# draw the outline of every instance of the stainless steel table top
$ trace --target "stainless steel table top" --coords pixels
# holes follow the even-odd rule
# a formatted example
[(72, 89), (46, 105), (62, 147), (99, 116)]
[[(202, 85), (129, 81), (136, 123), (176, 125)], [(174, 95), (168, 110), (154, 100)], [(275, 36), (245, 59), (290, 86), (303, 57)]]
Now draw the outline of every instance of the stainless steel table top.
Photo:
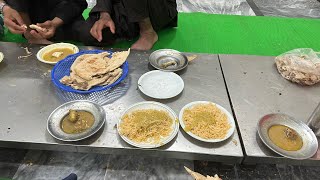
[(270, 113), (284, 113), (302, 121), (307, 122), (307, 120), (320, 101), (320, 84), (310, 87), (297, 85), (286, 80), (278, 73), (274, 61), (274, 57), (266, 57), (234, 55), (219, 55), (227, 86), (240, 130), (244, 146), (246, 157), (244, 162), (251, 163), (261, 163), (265, 162), (272, 163), (288, 163), (297, 164), (320, 165), (320, 154), (318, 149), (318, 154), (311, 159), (301, 161), (291, 160), (281, 157), (274, 153), (265, 146), (260, 139), (257, 133), (257, 124), (261, 117)]
[[(59, 90), (57, 91), (50, 79), (50, 69), (53, 67), (38, 61), (35, 56), (36, 52), (39, 50), (39, 46), (31, 46), (30, 50), (34, 55), (25, 59), (17, 59), (18, 56), (25, 55), (25, 50), (21, 47), (26, 47), (26, 44), (5, 43), (1, 41), (0, 50), (5, 54), (5, 59), (0, 65), (0, 112), (1, 116), (0, 127), (0, 145), (10, 147), (85, 152), (129, 154), (172, 157), (172, 158), (193, 159), (201, 159), (228, 162), (241, 162), (243, 155), (239, 139), (237, 132), (230, 138), (224, 142), (211, 144), (209, 143), (203, 143), (193, 139), (180, 130), (177, 137), (170, 143), (163, 147), (156, 149), (143, 150), (131, 147), (122, 140), (117, 133), (115, 125), (120, 114), (128, 107), (137, 102), (149, 100), (153, 100), (140, 93), (137, 87), (137, 81), (140, 76), (153, 68), (148, 63), (148, 57), (151, 52), (143, 52), (133, 51), (128, 59), (129, 65), (129, 74), (124, 85), (124, 95), (104, 105), (106, 111), (107, 121), (103, 131), (101, 131), (91, 138), (77, 143), (69, 144), (58, 141), (51, 137), (46, 130), (47, 119), (50, 113), (58, 106), (64, 102)], [(179, 73), (185, 82), (185, 89), (180, 95), (172, 99), (158, 101), (169, 106), (178, 114), (181, 108), (186, 104), (193, 101), (202, 100), (212, 101), (221, 105), (231, 112), (231, 110), (217, 55), (212, 55), (198, 54), (198, 58), (193, 61), (186, 69)], [(92, 49), (92, 47), (80, 47), (80, 49)]]

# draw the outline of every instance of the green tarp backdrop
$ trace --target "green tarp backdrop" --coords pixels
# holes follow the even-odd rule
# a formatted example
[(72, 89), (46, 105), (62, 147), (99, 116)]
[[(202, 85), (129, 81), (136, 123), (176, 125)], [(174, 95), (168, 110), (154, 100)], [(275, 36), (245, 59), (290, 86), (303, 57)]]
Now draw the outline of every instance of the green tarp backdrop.
[[(185, 52), (189, 52), (229, 54), (240, 54), (261, 55), (270, 56), (277, 55), (289, 50), (296, 48), (301, 48), (305, 47), (312, 48), (317, 51), (320, 51), (320, 20), (316, 19), (287, 18), (256, 16), (245, 16), (223, 15), (219, 15), (200, 13), (179, 13), (178, 24), (178, 28), (167, 29), (159, 32), (159, 40), (155, 45), (153, 49), (170, 48)], [(21, 36), (7, 32), (2, 41), (26, 42)], [(133, 42), (126, 42), (122, 41), (111, 47), (128, 48)], [(82, 14), (87, 18), (89, 10), (87, 10)]]

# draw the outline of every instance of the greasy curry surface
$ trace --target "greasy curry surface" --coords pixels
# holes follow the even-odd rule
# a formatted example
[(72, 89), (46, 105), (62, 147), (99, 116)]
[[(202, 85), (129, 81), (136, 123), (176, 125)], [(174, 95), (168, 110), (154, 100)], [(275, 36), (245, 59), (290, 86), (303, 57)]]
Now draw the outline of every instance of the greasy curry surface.
[[(70, 48), (56, 48), (50, 51), (45, 53), (42, 58), (46, 61), (53, 62), (57, 62), (63, 59), (69, 55), (74, 54), (74, 50), (73, 50)], [(55, 56), (54, 57), (54, 53), (59, 54), (61, 55)]]
[(70, 110), (68, 115), (66, 115), (63, 119), (61, 123), (61, 129), (66, 133), (71, 134), (75, 134), (83, 132), (93, 126), (95, 120), (93, 115), (89, 112), (80, 110)]
[(287, 151), (296, 151), (302, 148), (303, 144), (303, 141), (300, 135), (294, 130), (286, 126), (282, 125), (274, 125), (270, 127), (268, 131), (268, 135), (272, 142), (280, 148)]

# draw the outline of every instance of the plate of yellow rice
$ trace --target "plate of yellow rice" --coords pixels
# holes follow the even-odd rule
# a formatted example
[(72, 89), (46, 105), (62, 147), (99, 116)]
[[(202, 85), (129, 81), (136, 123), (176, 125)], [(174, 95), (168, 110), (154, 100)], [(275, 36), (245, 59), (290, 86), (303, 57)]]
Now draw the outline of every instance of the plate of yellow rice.
[(206, 101), (195, 101), (197, 102), (192, 102), (188, 104), (183, 107), (179, 114), (179, 121), (181, 126), (185, 132), (194, 138), (206, 142), (219, 142), (223, 141), (227, 139), (234, 133), (235, 127), (235, 123), (233, 117), (226, 109), (219, 105), (212, 102)]
[(122, 115), (118, 122), (117, 127), (118, 132), (120, 136), (124, 141), (133, 146), (141, 148), (154, 148), (162, 146), (168, 143), (177, 135), (179, 128), (179, 123), (178, 118), (174, 111), (169, 107), (163, 104), (157, 102), (149, 101), (137, 103), (129, 107)]

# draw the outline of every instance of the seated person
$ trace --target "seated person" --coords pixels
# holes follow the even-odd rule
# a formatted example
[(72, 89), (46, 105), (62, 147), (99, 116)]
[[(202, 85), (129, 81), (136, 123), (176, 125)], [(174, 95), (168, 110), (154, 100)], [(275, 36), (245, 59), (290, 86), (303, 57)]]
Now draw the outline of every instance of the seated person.
[(176, 6), (177, 8), (176, 0), (97, 0), (97, 4), (92, 10), (89, 17), (78, 33), (81, 33), (80, 39), (87, 45), (109, 45), (115, 42), (116, 38), (124, 38), (128, 40), (132, 39), (140, 35), (139, 39), (132, 45), (131, 49), (144, 50), (150, 50), (158, 39), (156, 31), (168, 27), (177, 27), (177, 13)]
[(0, 38), (2, 38), (4, 34), (4, 29), (3, 24), (4, 26), (2, 17), (0, 14)]
[[(50, 41), (78, 40), (78, 36), (73, 31), (74, 28), (80, 28), (74, 26), (77, 21), (83, 21), (82, 13), (87, 6), (87, 2), (84, 0), (6, 0), (7, 4), (3, 6), (4, 23), (12, 33), (19, 34), (23, 34), (29, 43), (44, 44), (48, 44), (53, 43)], [(29, 24), (35, 24), (44, 29), (42, 30), (34, 30), (29, 28)]]

